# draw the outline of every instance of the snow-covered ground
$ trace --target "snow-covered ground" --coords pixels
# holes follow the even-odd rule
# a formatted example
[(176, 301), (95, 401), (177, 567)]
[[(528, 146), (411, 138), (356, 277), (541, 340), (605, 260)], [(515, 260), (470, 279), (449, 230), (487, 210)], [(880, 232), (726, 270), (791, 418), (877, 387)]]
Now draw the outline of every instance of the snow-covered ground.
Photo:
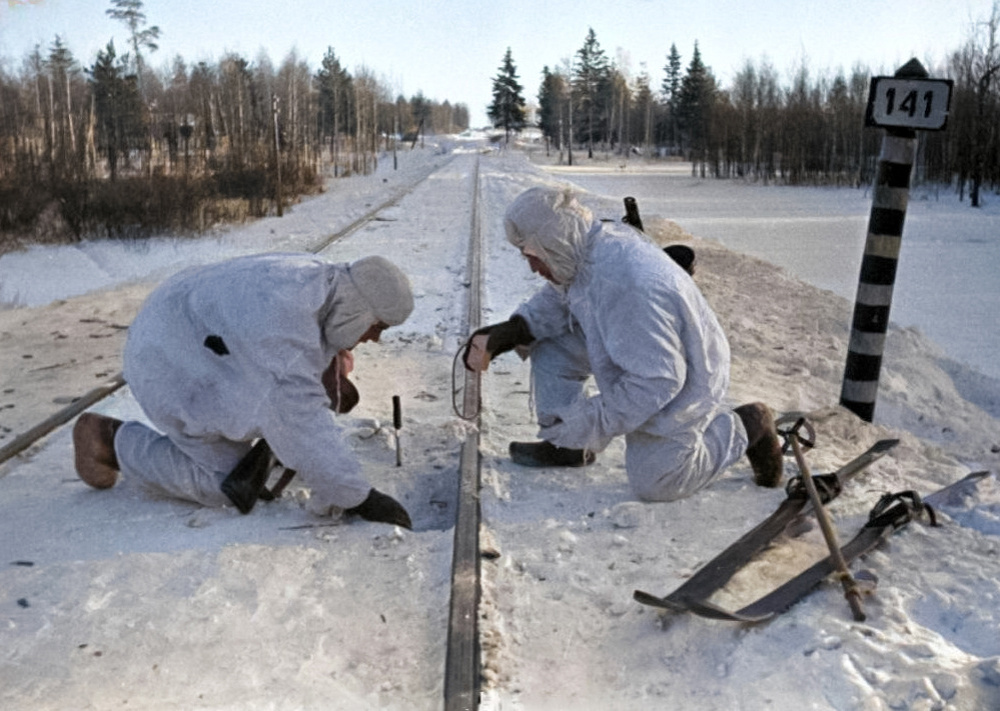
[[(478, 162), (481, 226), (486, 243), (484, 321), (499, 320), (541, 284), (503, 237), (501, 215), (514, 196), (530, 186), (574, 179), (537, 167), (518, 154), (479, 153), (457, 144), (408, 153), (399, 173), (384, 165), (373, 179), (334, 182), (328, 191), (272, 218), (197, 241), (197, 256), (175, 241), (118, 251), (105, 244), (87, 244), (48, 277), (37, 276), (59, 250), (32, 250), (18, 257), (26, 285), (9, 288), (5, 257), (0, 263), (6, 298), (39, 305), (26, 283), (46, 283), (55, 299), (81, 264), (97, 264), (95, 286), (164, 275), (179, 265), (261, 249), (304, 248), (390, 198), (393, 183), (413, 184), (425, 168), (437, 170), (378, 220), (325, 250), (337, 262), (373, 253), (393, 258), (411, 275), (417, 299), (412, 320), (357, 350), (356, 377), (363, 401), (344, 424), (373, 484), (400, 497), (415, 518), (413, 533), (366, 522), (314, 519), (302, 507), (309, 493), (293, 486), (281, 501), (259, 506), (250, 516), (154, 498), (126, 481), (108, 492), (89, 491), (73, 474), (69, 426), (0, 467), (0, 705), (12, 709), (436, 709), (442, 706), (445, 632), (459, 449), (470, 425), (452, 412), (452, 359), (463, 333), (472, 183)], [(665, 594), (776, 507), (784, 493), (753, 487), (746, 462), (691, 499), (667, 504), (640, 504), (627, 488), (620, 442), (584, 470), (519, 470), (506, 459), (507, 441), (533, 437), (526, 366), (511, 353), (496, 361), (483, 383), (483, 544), (497, 555), (483, 562), (484, 709), (983, 709), (1000, 707), (1000, 497), (994, 477), (941, 509), (942, 528), (912, 524), (862, 563), (881, 580), (863, 623), (853, 622), (838, 585), (830, 581), (783, 616), (755, 628), (655, 612), (632, 601), (634, 588)], [(924, 494), (980, 468), (998, 470), (999, 422), (975, 403), (1000, 403), (997, 381), (971, 371), (944, 371), (940, 349), (912, 328), (890, 331), (876, 425), (863, 423), (837, 407), (852, 305), (849, 299), (807, 284), (779, 268), (685, 233), (644, 201), (646, 228), (661, 239), (689, 239), (698, 253), (697, 281), (720, 317), (733, 349), (732, 404), (759, 399), (782, 411), (809, 411), (820, 442), (807, 456), (814, 472), (830, 471), (885, 436), (902, 442), (836, 501), (831, 511), (843, 539), (855, 533), (881, 492), (911, 488)], [(0, 313), (0, 419), (23, 409), (42, 414), (53, 405), (18, 391), (17, 360), (25, 379), (43, 374), (63, 387), (62, 399), (92, 388), (97, 372), (113, 371), (122, 328), (96, 333), (95, 322), (126, 324), (148, 283)], [(714, 600), (734, 608), (775, 586), (826, 553), (818, 530), (779, 543), (734, 578)], [(126, 388), (94, 409), (120, 417), (142, 417)], [(396, 468), (390, 397), (399, 394), (403, 402), (402, 466)], [(604, 217), (619, 217), (619, 205), (602, 191), (586, 197)], [(108, 353), (76, 355), (83, 340), (104, 345)], [(120, 254), (147, 254), (119, 272)]]

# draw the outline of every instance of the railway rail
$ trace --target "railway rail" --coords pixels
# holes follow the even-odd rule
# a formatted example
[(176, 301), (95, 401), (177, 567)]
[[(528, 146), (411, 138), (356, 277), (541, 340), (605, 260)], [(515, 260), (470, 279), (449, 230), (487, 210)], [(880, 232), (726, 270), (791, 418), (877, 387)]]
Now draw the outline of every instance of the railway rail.
[[(469, 711), (478, 707), (480, 668), (478, 629), (478, 609), (480, 597), (480, 554), (479, 537), (480, 515), (480, 430), (478, 426), (467, 434), (461, 448), (459, 475), (458, 501), (455, 526), (445, 679), (445, 711)], [(481, 326), (482, 253), (479, 205), (478, 160), (473, 178), (473, 200), (467, 273), (470, 286), (466, 332), (470, 333)], [(465, 378), (462, 417), (478, 420), (481, 396), (481, 374), (462, 369)]]

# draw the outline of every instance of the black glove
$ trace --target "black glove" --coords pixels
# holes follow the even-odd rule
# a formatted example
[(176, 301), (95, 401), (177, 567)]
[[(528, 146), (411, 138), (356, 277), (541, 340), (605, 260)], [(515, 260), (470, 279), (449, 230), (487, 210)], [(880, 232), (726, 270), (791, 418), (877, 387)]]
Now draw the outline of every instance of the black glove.
[(412, 531), (412, 524), (409, 514), (395, 499), (372, 488), (365, 501), (355, 507), (345, 510), (345, 514), (357, 515), (366, 520), (374, 522), (382, 522), (400, 526)]
[(518, 314), (507, 321), (483, 327), (474, 332), (466, 344), (463, 356), (463, 362), (467, 370), (474, 370), (468, 366), (467, 358), (472, 340), (475, 336), (488, 334), (488, 338), (486, 348), (491, 360), (497, 356), (513, 349), (518, 346), (531, 344), (535, 339), (525, 319)]
[(695, 265), (696, 257), (694, 252), (689, 246), (678, 244), (666, 246), (663, 251), (690, 275), (693, 276), (695, 271)]

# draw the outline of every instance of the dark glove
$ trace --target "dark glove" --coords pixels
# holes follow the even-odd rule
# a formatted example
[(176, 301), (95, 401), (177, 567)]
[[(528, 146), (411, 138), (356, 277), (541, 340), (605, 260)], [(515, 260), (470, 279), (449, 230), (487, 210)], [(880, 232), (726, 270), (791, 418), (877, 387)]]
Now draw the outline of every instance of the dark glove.
[(468, 365), (467, 358), (472, 340), (475, 336), (487, 334), (488, 338), (486, 348), (491, 360), (501, 354), (509, 351), (518, 346), (531, 344), (535, 339), (525, 319), (518, 314), (507, 321), (483, 327), (474, 332), (465, 346), (465, 353), (462, 358), (467, 370), (474, 370)]
[(663, 251), (690, 275), (693, 276), (695, 271), (695, 263), (696, 259), (694, 251), (689, 246), (678, 244), (666, 246)]
[(395, 499), (372, 488), (365, 501), (355, 507), (345, 510), (345, 514), (357, 515), (366, 520), (374, 522), (382, 522), (400, 526), (412, 531), (412, 524), (409, 514)]
[(358, 404), (360, 396), (356, 386), (344, 375), (339, 376), (339, 398), (338, 394), (338, 382), (334, 360), (322, 375), (322, 383), (331, 402), (331, 409), (338, 413), (343, 414), (349, 412)]

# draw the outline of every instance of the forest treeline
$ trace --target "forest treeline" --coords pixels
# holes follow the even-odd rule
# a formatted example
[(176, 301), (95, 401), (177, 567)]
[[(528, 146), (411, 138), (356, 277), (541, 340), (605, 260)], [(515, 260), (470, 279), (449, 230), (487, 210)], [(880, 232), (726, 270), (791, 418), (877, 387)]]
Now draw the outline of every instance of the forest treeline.
[(261, 216), (318, 187), (325, 170), (339, 176), (372, 171), (380, 156), (396, 149), (397, 136), (411, 142), (424, 133), (461, 131), (469, 126), (469, 110), (463, 105), (432, 101), (418, 93), (410, 98), (395, 96), (387, 84), (364, 66), (349, 73), (331, 47), (315, 69), (292, 51), (276, 67), (263, 51), (251, 61), (236, 53), (190, 65), (179, 55), (163, 69), (155, 69), (147, 59), (158, 48), (159, 28), (147, 24), (141, 0), (111, 0), (108, 15), (122, 22), (129, 34), (122, 48), (109, 41), (90, 66), (81, 65), (58, 35), (48, 48), (37, 47), (23, 61), (19, 71), (9, 71), (0, 63), (0, 232), (19, 240), (69, 239), (99, 236), (136, 237), (167, 229), (198, 231), (217, 222)]
[[(626, 62), (610, 60), (591, 28), (578, 52), (555, 67), (545, 67), (538, 91), (537, 120), (548, 146), (560, 152), (564, 161), (574, 162), (574, 151), (593, 157), (595, 150), (617, 155), (678, 156), (691, 161), (696, 175), (790, 184), (826, 184), (867, 185), (874, 180), (882, 131), (864, 127), (872, 71), (860, 63), (846, 71), (812, 73), (804, 61), (786, 82), (768, 61), (747, 61), (727, 86), (721, 86), (696, 45), (685, 66), (675, 44), (670, 47), (658, 88), (647, 71), (632, 76)], [(983, 189), (1000, 190), (1000, 5), (995, 1), (990, 16), (970, 26), (966, 44), (950, 53), (942, 66), (926, 67), (931, 77), (953, 80), (953, 91), (946, 131), (920, 131), (914, 180), (950, 184), (973, 206), (979, 206)], [(488, 112), (495, 125), (509, 132), (522, 129), (530, 122), (515, 63), (508, 48), (493, 84), (493, 101)]]

